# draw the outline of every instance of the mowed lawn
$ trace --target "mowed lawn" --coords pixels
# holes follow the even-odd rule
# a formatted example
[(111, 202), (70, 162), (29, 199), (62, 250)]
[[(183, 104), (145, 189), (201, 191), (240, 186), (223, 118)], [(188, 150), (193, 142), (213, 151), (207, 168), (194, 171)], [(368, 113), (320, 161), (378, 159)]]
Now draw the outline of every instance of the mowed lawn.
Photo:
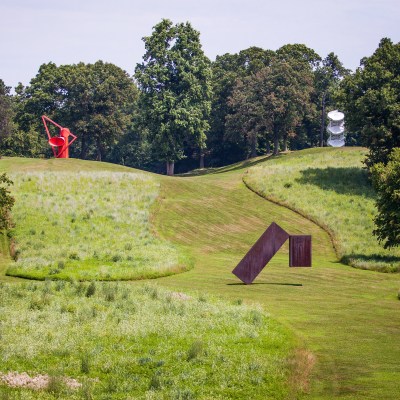
[[(313, 399), (398, 399), (400, 375), (400, 301), (396, 298), (400, 287), (400, 275), (359, 270), (339, 263), (328, 234), (318, 226), (294, 212), (265, 200), (248, 189), (243, 182), (243, 175), (251, 167), (252, 163), (245, 163), (197, 177), (155, 177), (160, 186), (157, 207), (152, 208), (152, 223), (159, 239), (170, 243), (194, 261), (194, 268), (188, 272), (158, 279), (157, 284), (177, 292), (184, 292), (197, 298), (204, 293), (235, 303), (260, 304), (263, 310), (297, 335), (298, 358), (293, 378), (294, 385), (302, 387), (306, 393), (301, 397)], [(251, 286), (244, 285), (230, 272), (273, 220), (292, 234), (311, 234), (313, 238), (313, 268), (289, 268), (287, 243), (279, 252)], [(263, 160), (257, 160), (258, 165), (262, 166)], [(140, 281), (131, 284), (141, 286)]]
[(245, 184), (257, 193), (268, 199), (290, 208), (315, 221), (321, 226), (325, 227), (331, 233), (339, 258), (345, 263), (363, 269), (371, 269), (386, 272), (400, 272), (400, 248), (394, 248), (385, 250), (372, 233), (375, 227), (373, 219), (376, 214), (375, 200), (376, 196), (368, 177), (363, 161), (366, 155), (366, 149), (345, 147), (343, 148), (317, 148), (300, 151), (273, 157), (268, 161), (252, 168), (244, 175)]
[[(314, 363), (309, 392), (304, 398), (317, 399), (400, 399), (400, 302), (397, 297), (400, 286), (400, 275), (360, 270), (339, 263), (328, 234), (319, 227), (296, 213), (267, 201), (248, 190), (242, 181), (242, 176), (252, 164), (247, 164), (207, 175), (195, 177), (164, 179), (162, 185), (163, 199), (157, 221), (157, 229), (169, 240), (187, 247), (196, 260), (194, 269), (186, 273), (158, 280), (161, 285), (178, 290), (208, 292), (229, 299), (241, 298), (246, 302), (259, 303), (278, 320), (295, 331), (303, 347), (311, 351), (303, 365), (304, 370)], [(251, 286), (244, 285), (230, 272), (273, 220), (292, 234), (311, 234), (313, 242), (313, 268), (288, 268), (288, 245), (277, 254)], [(305, 378), (299, 373), (298, 380)]]

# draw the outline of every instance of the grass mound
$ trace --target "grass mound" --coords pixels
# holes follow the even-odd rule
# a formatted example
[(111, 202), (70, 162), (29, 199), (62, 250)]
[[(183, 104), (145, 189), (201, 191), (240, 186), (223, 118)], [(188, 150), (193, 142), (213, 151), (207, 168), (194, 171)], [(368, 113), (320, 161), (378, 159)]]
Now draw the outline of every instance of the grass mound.
[(9, 172), (11, 178), (14, 182), (13, 191), (16, 201), (13, 211), (15, 227), (12, 233), (16, 245), (12, 252), (16, 261), (7, 269), (7, 275), (35, 279), (118, 280), (128, 280), (160, 277), (189, 269), (191, 264), (190, 258), (172, 244), (154, 235), (150, 219), (150, 212), (159, 193), (159, 183), (149, 174), (135, 172), (111, 171), (102, 171), (103, 163), (89, 163), (91, 168), (97, 164), (98, 169), (74, 171), (35, 169), (31, 172)]
[[(266, 394), (272, 399), (285, 399), (288, 395), (287, 379), (289, 368), (288, 356), (292, 349), (292, 337), (259, 309), (244, 305), (239, 301), (225, 304), (203, 296), (190, 296), (164, 290), (154, 285), (130, 285), (125, 283), (49, 282), (43, 283), (1, 284), (0, 297), (1, 330), (0, 353), (2, 362), (0, 372), (4, 375), (16, 371), (34, 376), (45, 374), (58, 379), (50, 387), (37, 391), (25, 388), (9, 388), (0, 382), (0, 393), (18, 396), (25, 399), (131, 398), (144, 399), (245, 399), (251, 393), (251, 399), (265, 399)], [(62, 383), (66, 378), (78, 382), (75, 390)]]
[(363, 167), (362, 161), (365, 157), (365, 150), (358, 148), (343, 148), (339, 149), (329, 148), (321, 148), (296, 152), (270, 159), (261, 165), (249, 169), (244, 178), (246, 185), (259, 194), (270, 200), (294, 210), (311, 219), (330, 232), (339, 257), (344, 262), (355, 267), (386, 272), (400, 272), (400, 249), (385, 250), (372, 234), (374, 227), (373, 219), (376, 212), (375, 207), (375, 194), (367, 178), (367, 174)]

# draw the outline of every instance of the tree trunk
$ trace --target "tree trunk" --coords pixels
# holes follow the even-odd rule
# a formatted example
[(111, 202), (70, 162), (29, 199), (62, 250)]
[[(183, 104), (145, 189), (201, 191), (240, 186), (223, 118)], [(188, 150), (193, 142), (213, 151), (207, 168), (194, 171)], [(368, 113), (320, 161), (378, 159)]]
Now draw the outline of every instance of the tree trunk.
[(325, 110), (326, 96), (326, 92), (323, 93), (322, 102), (321, 121), (320, 137), (319, 144), (320, 147), (323, 147), (324, 143), (324, 139), (325, 123)]
[(288, 149), (287, 145), (288, 139), (286, 135), (283, 140), (283, 151), (286, 152), (288, 151)]
[(200, 169), (204, 169), (205, 167), (205, 163), (204, 158), (205, 160), (205, 156), (206, 155), (202, 154), (200, 156)]
[(101, 146), (99, 138), (96, 140), (97, 144), (97, 161), (102, 161), (102, 146)]
[(256, 135), (252, 135), (251, 142), (251, 153), (250, 158), (253, 158), (257, 156), (257, 137)]
[(174, 161), (167, 161), (166, 164), (166, 170), (168, 171), (166, 171), (168, 176), (173, 176), (174, 174)]
[(87, 144), (86, 135), (84, 134), (82, 135), (81, 144), (81, 151), (80, 158), (82, 159), (86, 159), (87, 157), (88, 146)]
[(274, 148), (273, 155), (278, 155), (279, 151), (279, 136), (278, 131), (275, 127), (274, 129)]

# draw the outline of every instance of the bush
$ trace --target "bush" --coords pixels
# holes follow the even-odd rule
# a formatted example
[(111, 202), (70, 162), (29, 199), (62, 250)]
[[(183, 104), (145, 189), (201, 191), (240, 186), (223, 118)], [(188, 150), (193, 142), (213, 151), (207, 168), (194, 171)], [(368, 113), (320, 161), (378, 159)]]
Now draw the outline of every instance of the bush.
[(11, 219), (10, 212), (14, 204), (15, 200), (10, 194), (8, 187), (14, 183), (9, 179), (5, 173), (0, 175), (0, 229), (7, 229), (11, 227)]

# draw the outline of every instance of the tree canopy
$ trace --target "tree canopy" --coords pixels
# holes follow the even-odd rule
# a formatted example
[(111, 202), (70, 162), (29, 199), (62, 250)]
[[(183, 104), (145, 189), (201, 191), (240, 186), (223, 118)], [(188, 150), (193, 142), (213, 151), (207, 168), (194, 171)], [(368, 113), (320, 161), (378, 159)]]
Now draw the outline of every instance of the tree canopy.
[(4, 148), (4, 143), (9, 136), (13, 133), (14, 129), (13, 119), (14, 115), (13, 110), (12, 97), (10, 94), (10, 89), (12, 88), (6, 86), (3, 80), (0, 79), (0, 148)]
[(378, 162), (387, 163), (389, 155), (393, 148), (400, 146), (400, 43), (394, 44), (387, 37), (380, 41), (379, 46), (372, 56), (363, 58), (361, 65), (354, 74), (346, 76), (342, 82), (339, 97), (346, 115), (347, 130), (360, 132), (362, 143), (369, 148), (369, 155), (366, 161), (368, 167)]
[(384, 248), (388, 248), (400, 245), (400, 148), (394, 148), (389, 156), (387, 164), (382, 163), (378, 163), (372, 166), (371, 170), (374, 186), (378, 195), (377, 204), (378, 213), (374, 220), (376, 227), (374, 234), (378, 237), (379, 241), (384, 242)]
[(146, 50), (142, 63), (136, 66), (135, 74), (141, 93), (140, 102), (154, 151), (159, 158), (167, 163), (167, 175), (174, 175), (174, 162), (185, 157), (184, 146), (190, 144), (203, 152), (206, 146), (206, 133), (209, 128), (209, 117), (211, 106), (211, 64), (201, 48), (199, 31), (194, 30), (190, 23), (181, 23), (174, 25), (169, 19), (164, 19), (154, 27), (152, 35), (143, 38)]
[(313, 90), (313, 77), (308, 68), (303, 64), (291, 59), (287, 61), (276, 59), (271, 62), (270, 66), (265, 67), (255, 74), (238, 81), (228, 102), (234, 111), (227, 116), (228, 134), (235, 135), (239, 133), (244, 136), (244, 141), (249, 144), (249, 154), (252, 158), (256, 155), (258, 136), (266, 136), (274, 142), (274, 154), (278, 154), (279, 148), (279, 140), (283, 141), (285, 151), (289, 135), (293, 134), (296, 127), (302, 120), (305, 114), (311, 111), (312, 107), (310, 97)]
[(80, 63), (75, 65), (65, 65), (57, 66), (53, 63), (43, 64), (35, 78), (31, 79), (30, 86), (18, 88), (18, 94), (17, 121), (23, 130), (28, 131), (32, 126), (40, 133), (39, 140), (43, 140), (40, 116), (45, 114), (62, 125), (67, 127), (79, 137), (71, 149), (72, 154), (84, 159), (93, 159), (102, 160), (107, 158), (113, 146), (126, 130), (131, 122), (131, 115), (137, 100), (137, 89), (133, 81), (126, 72), (112, 64), (98, 61), (93, 64)]

